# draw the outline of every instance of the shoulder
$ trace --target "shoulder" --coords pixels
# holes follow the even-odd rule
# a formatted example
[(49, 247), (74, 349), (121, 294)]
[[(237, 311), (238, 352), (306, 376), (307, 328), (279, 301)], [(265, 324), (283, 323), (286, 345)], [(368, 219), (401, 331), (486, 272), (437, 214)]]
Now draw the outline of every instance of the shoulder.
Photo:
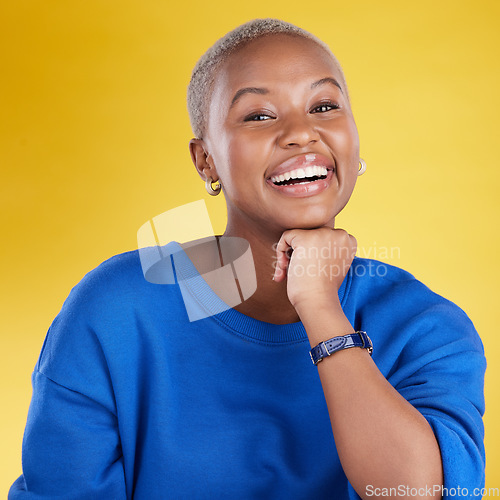
[(165, 287), (160, 287), (147, 281), (144, 275), (138, 250), (131, 250), (113, 256), (105, 260), (85, 274), (79, 282), (73, 286), (62, 307), (61, 312), (70, 311), (74, 314), (82, 314), (88, 316), (97, 316), (104, 317), (106, 313), (123, 312), (130, 305), (138, 305), (149, 296), (157, 294), (161, 288), (163, 292)]
[[(136, 342), (148, 331), (155, 329), (150, 327), (153, 321), (168, 324), (182, 308), (182, 298), (176, 286), (160, 285), (148, 282), (144, 276), (138, 249), (111, 256), (87, 273), (83, 277), (72, 289), (50, 326), (39, 359), (39, 367), (46, 374), (55, 374), (53, 380), (61, 380), (61, 373), (67, 374), (75, 370), (68, 368), (68, 364), (83, 367), (88, 364), (105, 366), (116, 353), (133, 349)], [(76, 383), (66, 387), (77, 387)], [(87, 372), (92, 373), (90, 366)]]
[(379, 260), (367, 258), (355, 257), (351, 267), (353, 273), (353, 277), (358, 278), (363, 278), (363, 285), (369, 285), (386, 284), (387, 282), (398, 283), (414, 281), (416, 280), (414, 276), (406, 270)]
[(462, 308), (431, 289), (406, 270), (377, 260), (356, 257), (351, 267), (351, 282), (349, 297), (359, 317), (392, 331), (393, 335), (406, 336), (407, 341), (424, 341), (427, 336), (431, 338), (437, 333), (442, 342), (453, 342), (459, 340), (482, 352), (483, 347), (472, 322)]
[(104, 310), (124, 302), (134, 286), (141, 282), (141, 272), (139, 259), (136, 251), (129, 251), (111, 257), (105, 260), (96, 267), (85, 274), (80, 281), (72, 287), (60, 310), (51, 325), (50, 330), (75, 330), (80, 326), (87, 326), (93, 318), (101, 317)]
[(432, 290), (409, 272), (396, 266), (378, 260), (355, 257), (350, 270), (351, 276), (351, 287), (358, 296), (368, 298), (372, 301), (378, 298), (397, 302), (398, 306), (404, 306), (415, 308), (419, 306), (424, 307), (430, 307), (436, 305), (445, 305), (463, 312), (458, 306)]
[(144, 276), (138, 249), (115, 255), (105, 260), (96, 267), (85, 274), (81, 280), (72, 288), (50, 328), (52, 338), (64, 338), (65, 343), (72, 339), (80, 343), (82, 337), (92, 335), (100, 339), (121, 337), (131, 330), (140, 317), (150, 317), (160, 310), (167, 314), (173, 314), (178, 308), (176, 304), (180, 300), (175, 286), (152, 284)]
[(414, 277), (410, 272), (400, 268), (378, 260), (355, 257), (350, 269), (351, 281), (351, 293), (355, 294), (359, 300), (368, 300), (371, 302), (376, 299), (379, 301), (386, 300), (397, 301), (401, 306), (410, 301), (413, 305), (415, 300), (427, 303), (432, 303), (445, 301), (447, 300), (432, 291), (425, 285)]
[(115, 255), (105, 260), (96, 267), (85, 274), (78, 284), (72, 288), (70, 295), (77, 296), (82, 294), (91, 297), (96, 294), (101, 295), (110, 291), (116, 292), (117, 288), (122, 289), (131, 286), (136, 286), (144, 279), (142, 274), (138, 250), (132, 250)]

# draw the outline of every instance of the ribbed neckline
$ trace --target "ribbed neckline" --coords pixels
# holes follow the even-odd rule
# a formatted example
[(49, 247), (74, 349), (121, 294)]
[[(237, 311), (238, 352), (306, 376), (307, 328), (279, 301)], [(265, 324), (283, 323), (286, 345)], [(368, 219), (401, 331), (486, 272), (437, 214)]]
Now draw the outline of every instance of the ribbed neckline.
[[(230, 307), (218, 297), (199, 273), (187, 255), (179, 244), (171, 241), (168, 246), (170, 255), (176, 254), (172, 262), (176, 275), (177, 281), (180, 286), (186, 303), (186, 292), (190, 296), (198, 311), (202, 311), (201, 318), (208, 318), (221, 324), (231, 331), (248, 340), (260, 343), (276, 345), (291, 344), (307, 340), (307, 335), (302, 322), (298, 322), (286, 324), (274, 324), (261, 321), (245, 315)], [(347, 299), (352, 278), (352, 265), (341, 285), (338, 294), (342, 307)]]

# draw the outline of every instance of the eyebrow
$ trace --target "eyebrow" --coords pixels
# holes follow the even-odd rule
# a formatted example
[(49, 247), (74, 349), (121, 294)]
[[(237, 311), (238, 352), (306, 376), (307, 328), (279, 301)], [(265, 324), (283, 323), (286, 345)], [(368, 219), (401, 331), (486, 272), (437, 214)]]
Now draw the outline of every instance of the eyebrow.
[(265, 88), (251, 87), (247, 87), (245, 88), (239, 89), (235, 94), (231, 102), (230, 107), (231, 108), (242, 95), (249, 93), (255, 94), (259, 94), (263, 95), (269, 93), (269, 90)]
[(315, 82), (311, 85), (311, 89), (313, 89), (321, 85), (328, 83), (332, 84), (339, 88), (342, 93), (343, 93), (342, 87), (341, 86), (336, 79), (335, 79), (331, 77), (327, 77), (319, 80)]
[[(269, 90), (267, 88), (251, 87), (246, 87), (238, 90), (235, 94), (231, 102), (230, 109), (244, 94), (255, 94), (264, 95), (269, 93)], [(339, 88), (342, 93), (343, 93), (342, 87), (340, 85), (337, 80), (331, 77), (325, 77), (311, 84), (311, 90), (321, 85), (329, 83), (334, 85)]]

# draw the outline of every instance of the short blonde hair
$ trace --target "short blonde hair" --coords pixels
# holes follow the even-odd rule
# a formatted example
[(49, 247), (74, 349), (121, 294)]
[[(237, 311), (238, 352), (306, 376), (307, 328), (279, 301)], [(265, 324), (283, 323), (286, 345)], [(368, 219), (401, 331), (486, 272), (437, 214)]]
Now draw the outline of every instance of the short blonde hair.
[(217, 70), (231, 54), (244, 45), (263, 36), (282, 34), (301, 37), (315, 42), (331, 55), (340, 73), (347, 97), (348, 91), (343, 71), (337, 59), (326, 44), (314, 35), (290, 23), (278, 19), (266, 18), (252, 20), (239, 26), (221, 38), (200, 57), (193, 70), (187, 93), (187, 105), (192, 129), (195, 136), (202, 139), (206, 132), (209, 103)]

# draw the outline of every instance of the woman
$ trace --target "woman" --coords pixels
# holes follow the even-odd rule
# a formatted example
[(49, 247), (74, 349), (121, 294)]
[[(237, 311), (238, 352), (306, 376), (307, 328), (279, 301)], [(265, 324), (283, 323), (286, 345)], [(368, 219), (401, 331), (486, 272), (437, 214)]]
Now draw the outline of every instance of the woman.
[[(188, 92), (188, 105), (195, 138), (189, 143), (192, 159), (210, 194), (224, 192), (228, 215), (227, 228), (214, 250), (194, 251), (170, 244), (177, 285), (157, 285), (144, 280), (138, 251), (114, 256), (86, 276), (73, 290), (51, 326), (33, 376), (34, 391), (23, 446), (23, 474), (11, 488), (10, 498), (351, 498), (392, 495), (433, 498), (455, 496), (457, 487), (471, 495), (484, 483), (483, 412), (483, 381), (485, 362), (481, 341), (468, 317), (458, 307), (434, 293), (403, 270), (373, 260), (355, 258), (356, 239), (335, 225), (335, 218), (348, 201), (365, 163), (359, 157), (359, 142), (344, 75), (336, 59), (322, 42), (295, 26), (273, 19), (248, 22), (219, 40), (197, 63)], [(200, 276), (206, 263), (223, 257), (225, 243), (234, 238), (248, 242), (253, 258), (257, 287), (252, 296), (235, 306), (217, 309), (220, 299)], [(200, 320), (190, 321), (185, 308), (187, 296), (210, 313)]]

